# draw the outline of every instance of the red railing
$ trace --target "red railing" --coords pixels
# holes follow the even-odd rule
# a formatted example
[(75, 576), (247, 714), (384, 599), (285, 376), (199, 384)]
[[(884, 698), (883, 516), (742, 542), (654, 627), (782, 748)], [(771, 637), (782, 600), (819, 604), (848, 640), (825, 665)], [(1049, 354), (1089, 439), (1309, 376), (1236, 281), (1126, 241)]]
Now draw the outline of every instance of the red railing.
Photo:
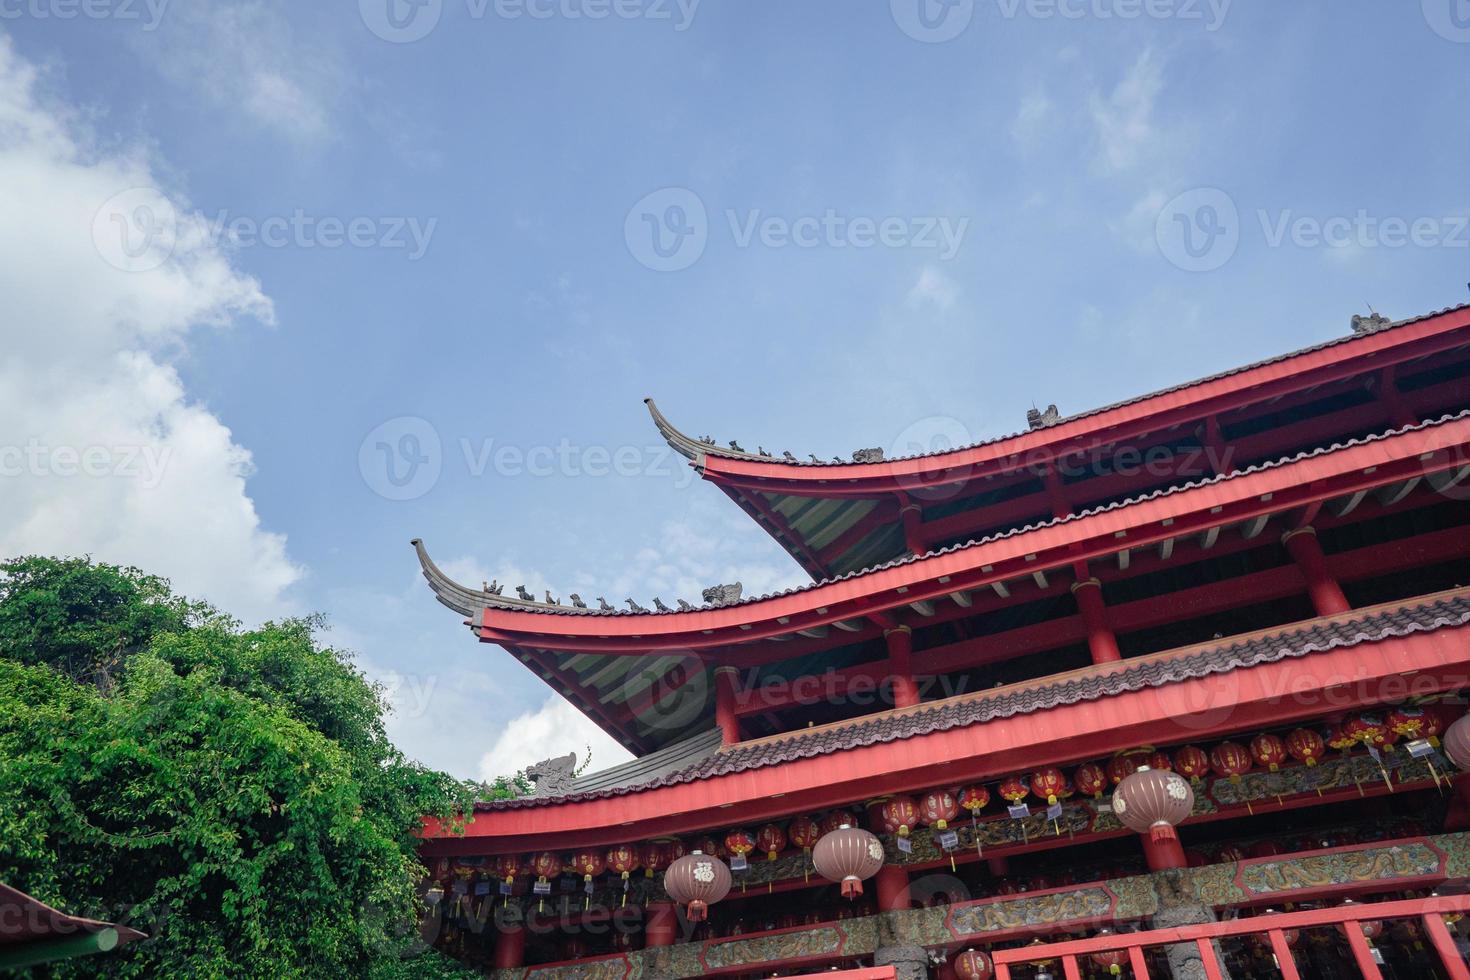
[[(1150, 980), (1143, 950), (1182, 943), (1195, 943), (1199, 951), (1208, 980), (1221, 980), (1222, 974), (1213, 941), (1224, 938), (1264, 934), (1268, 939), (1284, 980), (1301, 980), (1285, 936), (1286, 931), (1356, 924), (1368, 920), (1419, 919), (1450, 980), (1470, 980), (1470, 973), (1444, 921), (1444, 915), (1470, 913), (1470, 896), (1461, 895), (1376, 903), (1341, 905), (1322, 909), (1256, 916), (1228, 921), (1133, 933), (1118, 933), (1086, 939), (992, 951), (996, 980), (1011, 980), (1011, 965), (1060, 960), (1065, 980), (1080, 980), (1079, 960), (1094, 954), (1121, 951), (1127, 954), (1134, 980)], [(1383, 980), (1361, 927), (1342, 929), (1362, 976), (1368, 980)]]

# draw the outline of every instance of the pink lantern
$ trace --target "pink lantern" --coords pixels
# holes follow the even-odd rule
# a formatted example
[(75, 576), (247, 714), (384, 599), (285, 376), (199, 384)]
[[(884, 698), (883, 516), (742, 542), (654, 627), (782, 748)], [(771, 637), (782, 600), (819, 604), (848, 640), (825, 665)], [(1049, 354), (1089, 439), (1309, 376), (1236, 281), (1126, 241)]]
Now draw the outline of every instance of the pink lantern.
[(1195, 796), (1188, 780), (1175, 773), (1149, 769), (1142, 769), (1124, 777), (1115, 790), (1113, 797), (1114, 813), (1122, 823), (1139, 833), (1149, 833), (1153, 841), (1160, 842), (1177, 839), (1174, 826), (1186, 819), (1192, 811)]
[(674, 861), (664, 875), (664, 889), (675, 901), (685, 906), (690, 922), (699, 922), (706, 918), (709, 906), (725, 898), (731, 888), (732, 878), (729, 869), (719, 858), (696, 850)]
[(884, 849), (874, 834), (860, 828), (847, 826), (831, 831), (818, 840), (813, 852), (813, 863), (819, 874), (831, 881), (840, 883), (843, 897), (851, 900), (863, 894), (862, 881), (875, 875), (884, 863)]
[(1452, 723), (1445, 732), (1442, 740), (1445, 752), (1452, 762), (1462, 770), (1470, 770), (1470, 715), (1466, 715)]

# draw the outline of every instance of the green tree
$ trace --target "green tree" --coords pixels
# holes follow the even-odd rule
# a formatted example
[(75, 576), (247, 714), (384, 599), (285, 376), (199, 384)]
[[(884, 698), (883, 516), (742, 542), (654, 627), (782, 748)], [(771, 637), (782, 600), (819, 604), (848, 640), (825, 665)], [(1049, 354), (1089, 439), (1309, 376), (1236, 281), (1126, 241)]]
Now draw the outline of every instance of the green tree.
[(462, 971), (438, 955), (411, 958), (419, 866), (415, 833), (424, 814), (453, 820), (468, 805), (468, 786), (405, 759), (385, 736), (383, 692), (364, 679), (345, 654), (319, 644), (320, 620), (303, 618), (249, 629), (205, 606), (173, 596), (166, 582), (139, 572), (80, 560), (27, 558), (1, 565), (0, 600), (0, 878), (66, 910), (130, 924), (151, 936), (116, 953), (47, 968), (56, 976), (181, 977), (377, 977), (386, 980), (461, 975)]

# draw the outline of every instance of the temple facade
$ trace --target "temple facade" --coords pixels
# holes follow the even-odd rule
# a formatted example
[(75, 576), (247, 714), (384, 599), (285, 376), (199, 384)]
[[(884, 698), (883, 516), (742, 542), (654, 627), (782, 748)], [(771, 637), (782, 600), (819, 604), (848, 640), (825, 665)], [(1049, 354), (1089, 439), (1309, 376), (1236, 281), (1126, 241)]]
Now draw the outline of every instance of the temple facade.
[(1470, 864), (1470, 742), (1463, 691), (1470, 686), (1470, 305), (1405, 320), (1354, 316), (1350, 333), (1305, 349), (1081, 414), (1032, 410), (1018, 435), (895, 458), (873, 448), (830, 461), (686, 435), (649, 402), (653, 422), (672, 448), (786, 549), (813, 581), (777, 594), (748, 596), (738, 583), (714, 584), (699, 597), (558, 597), (452, 582), (414, 541), (431, 590), (482, 642), (502, 647), (633, 752), (634, 762), (583, 774), (572, 756), (532, 766), (533, 795), (479, 804), (464, 828), (425, 822), (425, 936), (449, 954), (500, 979), (828, 976), (868, 980), (942, 978), (1470, 977), (1461, 948)]

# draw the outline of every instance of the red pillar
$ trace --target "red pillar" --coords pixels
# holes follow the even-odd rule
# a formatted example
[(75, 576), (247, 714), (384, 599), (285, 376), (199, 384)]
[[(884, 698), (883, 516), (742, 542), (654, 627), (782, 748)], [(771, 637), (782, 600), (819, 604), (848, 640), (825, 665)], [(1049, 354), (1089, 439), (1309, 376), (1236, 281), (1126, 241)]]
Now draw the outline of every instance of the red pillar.
[(899, 626), (885, 631), (894, 705), (899, 708), (908, 707), (919, 703), (918, 689), (913, 677), (911, 666), (912, 642), (912, 630), (907, 626)]
[(500, 970), (516, 969), (523, 966), (526, 931), (523, 925), (502, 924), (496, 938), (493, 959), (495, 969)]
[(645, 909), (645, 946), (650, 948), (673, 945), (677, 937), (678, 929), (677, 909), (672, 903), (658, 902), (648, 904)]
[(1101, 593), (1101, 584), (1097, 578), (1089, 578), (1075, 583), (1070, 587), (1087, 628), (1088, 644), (1094, 664), (1117, 662), (1122, 659), (1115, 635), (1108, 623), (1107, 616)]
[(900, 866), (892, 864), (884, 864), (875, 876), (878, 911), (908, 910), (911, 906), (908, 873)]
[(722, 732), (722, 740), (725, 745), (735, 744), (741, 740), (740, 725), (735, 706), (737, 668), (730, 666), (715, 667), (716, 710), (716, 721)]
[(1303, 527), (1287, 532), (1281, 540), (1306, 578), (1309, 595), (1319, 617), (1347, 611), (1351, 608), (1340, 586), (1327, 569), (1325, 559), (1314, 529), (1310, 527)]
[(906, 548), (915, 555), (923, 555), (927, 550), (922, 539), (921, 528), (921, 509), (918, 504), (909, 502), (903, 505), (899, 511), (904, 534)]
[(1187, 867), (1187, 861), (1180, 841), (1176, 836), (1161, 842), (1153, 840), (1150, 834), (1142, 834), (1141, 838), (1148, 866), (1151, 871), (1157, 871), (1173, 869), (1181, 869)]

